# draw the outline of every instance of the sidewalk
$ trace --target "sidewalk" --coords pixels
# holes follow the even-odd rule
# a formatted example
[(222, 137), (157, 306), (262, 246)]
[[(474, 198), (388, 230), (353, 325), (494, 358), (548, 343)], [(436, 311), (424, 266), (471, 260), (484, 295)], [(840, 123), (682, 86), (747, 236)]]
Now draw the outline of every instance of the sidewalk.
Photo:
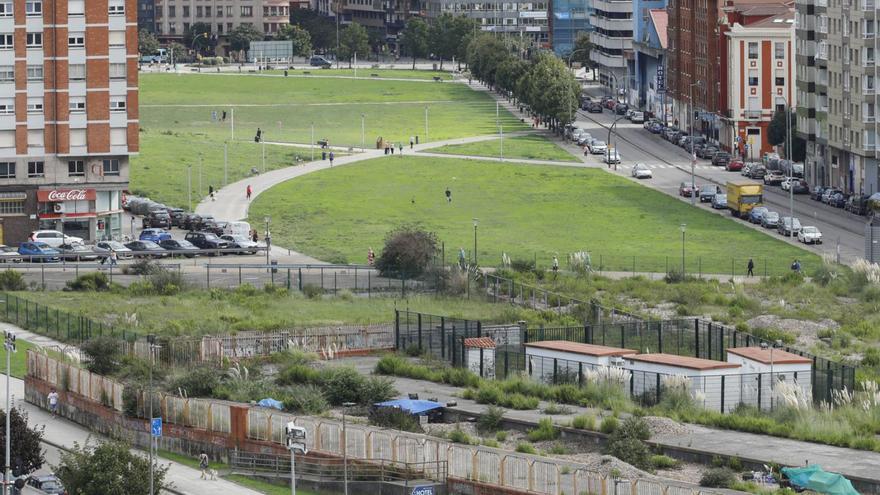
[[(31, 426), (40, 425), (45, 427), (44, 443), (60, 449), (71, 448), (75, 442), (82, 445), (88, 441), (93, 442), (105, 438), (89, 431), (74, 423), (58, 417), (53, 418), (48, 412), (24, 401), (24, 381), (17, 379), (12, 379), (10, 383), (13, 404), (27, 412), (29, 416), (29, 422)], [(214, 481), (200, 480), (200, 471), (161, 458), (159, 464), (170, 466), (165, 479), (172, 483), (170, 493), (189, 495), (213, 495), (217, 493), (236, 495), (260, 495), (260, 493), (221, 479)], [(5, 403), (5, 387), (0, 387), (0, 403)], [(132, 449), (140, 455), (147, 455), (144, 451)], [(28, 333), (21, 330), (20, 336), (24, 338), (22, 333)]]

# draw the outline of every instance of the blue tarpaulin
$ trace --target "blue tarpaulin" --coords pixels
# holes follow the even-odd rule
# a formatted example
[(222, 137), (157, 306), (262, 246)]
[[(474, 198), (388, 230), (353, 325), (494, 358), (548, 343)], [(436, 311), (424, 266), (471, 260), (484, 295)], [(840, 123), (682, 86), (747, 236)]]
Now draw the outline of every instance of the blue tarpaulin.
[(781, 471), (789, 480), (792, 485), (820, 493), (832, 495), (859, 495), (848, 479), (839, 474), (826, 472), (816, 465), (812, 465), (802, 468), (782, 468)]
[(389, 407), (398, 408), (407, 412), (413, 415), (420, 415), (436, 409), (439, 409), (443, 407), (440, 403), (434, 401), (405, 399), (399, 399), (373, 404), (378, 407)]
[(271, 398), (265, 398), (258, 402), (258, 405), (262, 407), (278, 409), (279, 410), (283, 410), (283, 403), (279, 401), (275, 400)]

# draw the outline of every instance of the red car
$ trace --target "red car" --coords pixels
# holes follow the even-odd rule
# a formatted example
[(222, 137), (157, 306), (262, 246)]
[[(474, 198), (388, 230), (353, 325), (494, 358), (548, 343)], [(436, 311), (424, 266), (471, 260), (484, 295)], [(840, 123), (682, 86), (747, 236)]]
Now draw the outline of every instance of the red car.
[(679, 195), (683, 197), (692, 197), (694, 192), (692, 187), (683, 181), (680, 185), (679, 190)]
[(738, 159), (734, 159), (729, 161), (725, 167), (726, 171), (741, 171), (744, 165), (743, 161), (742, 161)]

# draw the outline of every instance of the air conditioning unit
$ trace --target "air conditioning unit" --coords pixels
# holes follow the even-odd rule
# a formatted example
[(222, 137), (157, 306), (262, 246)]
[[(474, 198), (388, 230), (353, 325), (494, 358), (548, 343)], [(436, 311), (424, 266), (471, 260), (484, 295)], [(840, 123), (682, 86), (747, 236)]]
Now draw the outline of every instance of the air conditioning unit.
[(623, 358), (619, 357), (614, 357), (610, 359), (610, 363), (614, 366), (621, 367), (625, 364), (625, 360)]
[(65, 211), (65, 207), (64, 203), (53, 203), (53, 212), (56, 213), (64, 213)]

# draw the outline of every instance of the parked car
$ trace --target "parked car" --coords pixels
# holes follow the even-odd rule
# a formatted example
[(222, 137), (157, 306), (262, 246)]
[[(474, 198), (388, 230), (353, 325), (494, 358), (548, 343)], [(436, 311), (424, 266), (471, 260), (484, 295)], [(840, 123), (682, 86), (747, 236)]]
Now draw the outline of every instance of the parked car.
[(588, 113), (602, 113), (603, 111), (601, 104), (595, 102), (591, 102), (587, 109)]
[(311, 57), (309, 62), (311, 67), (324, 67), (332, 65), (332, 61), (324, 56), (319, 55), (315, 55)]
[(591, 154), (604, 154), (607, 150), (607, 144), (603, 141), (598, 140), (594, 140), (589, 144), (589, 149)]
[(768, 172), (763, 176), (763, 181), (765, 185), (780, 185), (786, 178), (778, 171), (773, 170)]
[(821, 201), (822, 195), (823, 195), (826, 188), (825, 188), (821, 186), (818, 186), (814, 188), (810, 194), (810, 198), (816, 201)]
[(140, 240), (136, 241), (132, 241), (124, 245), (131, 250), (136, 257), (151, 257), (155, 258), (168, 256), (169, 253), (159, 245), (151, 241), (143, 241)]
[(748, 177), (749, 173), (750, 173), (751, 169), (754, 165), (749, 163), (746, 163), (740, 171), (741, 175), (744, 176)]
[(799, 241), (805, 244), (822, 244), (822, 235), (818, 228), (814, 226), (803, 226), (797, 235), (798, 241)]
[(689, 197), (693, 196), (694, 192), (693, 188), (688, 184), (684, 182), (680, 183), (679, 191), (679, 195), (683, 197)]
[(181, 223), (181, 227), (186, 230), (198, 230), (201, 226), (201, 216), (197, 214), (193, 213), (186, 213), (183, 217)]
[(653, 177), (652, 170), (646, 165), (642, 163), (637, 163), (633, 168), (631, 172), (631, 176), (638, 179), (647, 179)]
[(754, 166), (756, 167), (750, 168), (749, 172), (748, 177), (752, 179), (763, 179), (767, 171), (763, 166)]
[(242, 235), (227, 234), (220, 237), (221, 239), (226, 241), (229, 243), (229, 247), (235, 249), (239, 249), (241, 254), (257, 254), (260, 245), (247, 237)]
[(192, 258), (196, 256), (199, 248), (188, 241), (184, 240), (166, 239), (159, 242), (159, 245), (164, 249), (168, 251), (173, 255), (177, 254), (181, 254), (188, 258)]
[(767, 228), (777, 228), (779, 223), (780, 216), (778, 212), (768, 211), (762, 217), (760, 223), (762, 227)]
[(25, 261), (38, 263), (39, 262), (60, 262), (60, 252), (55, 248), (44, 242), (39, 241), (37, 242), (24, 242), (20, 244), (18, 252), (24, 257)]
[(98, 256), (95, 251), (81, 244), (63, 244), (57, 248), (62, 258), (66, 260), (83, 261), (93, 261), (98, 259)]
[(615, 114), (620, 115), (625, 115), (629, 108), (628, 104), (622, 103), (618, 103), (614, 108), (614, 110)]
[(176, 208), (169, 209), (169, 213), (171, 220), (171, 227), (181, 227), (182, 221), (184, 217), (185, 213), (184, 209)]
[(171, 228), (171, 218), (166, 209), (157, 208), (150, 211), (143, 219), (143, 228)]
[(794, 218), (786, 216), (781, 218), (777, 226), (777, 230), (781, 235), (786, 236), (796, 237), (801, 229), (801, 225), (798, 218), (794, 216)]
[(717, 151), (712, 157), (711, 162), (713, 166), (725, 166), (731, 159), (730, 153), (722, 151)]
[(56, 476), (52, 475), (32, 475), (26, 480), (26, 485), (31, 488), (48, 495), (65, 495), (67, 492)]
[(741, 160), (737, 159), (731, 159), (725, 166), (725, 170), (730, 171), (741, 171), (744, 166), (744, 164)]
[(719, 187), (713, 184), (708, 184), (699, 187), (699, 199), (701, 203), (706, 202), (711, 202), (716, 194), (720, 192)]
[(95, 244), (94, 251), (100, 255), (105, 256), (109, 254), (111, 250), (116, 252), (118, 259), (130, 259), (134, 257), (131, 251), (121, 243), (117, 241), (100, 241)]
[(809, 186), (806, 180), (800, 179), (794, 179), (792, 186), (794, 194), (809, 194), (810, 190)]
[(620, 153), (615, 149), (609, 149), (604, 153), (603, 161), (607, 164), (617, 164), (621, 163)]
[(21, 262), (22, 258), (17, 249), (13, 247), (5, 245), (0, 245), (0, 263), (15, 262)]
[(582, 133), (578, 138), (577, 140), (577, 144), (583, 146), (588, 145), (592, 142), (593, 138), (589, 133)]
[(869, 196), (865, 195), (854, 195), (850, 197), (845, 206), (844, 209), (849, 212), (858, 215), (865, 215), (867, 211), (868, 201)]
[(186, 234), (185, 239), (194, 245), (201, 249), (225, 249), (229, 248), (229, 243), (210, 232), (190, 232)]
[(825, 189), (822, 195), (821, 200), (823, 203), (828, 204), (831, 200), (832, 197), (836, 194), (841, 192), (840, 190), (833, 188), (829, 188)]
[(630, 115), (630, 120), (634, 123), (643, 123), (645, 119), (645, 115), (644, 112), (636, 111), (635, 111)]
[(718, 148), (713, 145), (705, 145), (696, 149), (695, 153), (698, 158), (706, 159), (710, 159), (719, 151)]
[(761, 224), (763, 215), (769, 212), (768, 208), (761, 206), (752, 209), (749, 213), (747, 219), (750, 223), (757, 224)]
[(828, 204), (831, 206), (838, 208), (843, 208), (848, 200), (849, 196), (843, 192), (839, 192), (832, 195), (829, 199)]
[(727, 198), (726, 194), (719, 193), (714, 196), (711, 205), (712, 209), (727, 209)]
[(163, 229), (155, 228), (151, 228), (142, 230), (137, 240), (142, 240), (151, 241), (157, 243), (163, 240), (172, 238), (171, 234)]
[(69, 236), (57, 230), (38, 230), (30, 233), (28, 239), (33, 242), (42, 242), (47, 244), (52, 247), (57, 247), (63, 244), (79, 244), (83, 243), (83, 239), (79, 237)]

